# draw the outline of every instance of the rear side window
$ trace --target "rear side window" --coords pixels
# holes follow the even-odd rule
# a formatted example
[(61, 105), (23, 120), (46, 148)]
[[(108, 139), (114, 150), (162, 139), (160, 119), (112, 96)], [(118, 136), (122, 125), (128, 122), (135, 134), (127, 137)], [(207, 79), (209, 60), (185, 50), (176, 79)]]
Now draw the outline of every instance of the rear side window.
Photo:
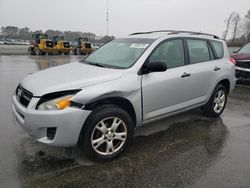
[(188, 50), (189, 52), (190, 59), (190, 63), (193, 64), (203, 62), (210, 61), (210, 54), (208, 45), (207, 41), (203, 40), (191, 39), (187, 39)]
[(149, 62), (155, 62), (159, 61), (164, 62), (167, 66), (168, 70), (169, 69), (182, 66), (185, 64), (184, 61), (184, 51), (182, 39), (174, 39), (165, 42), (161, 44), (156, 49), (152, 54), (149, 59)]
[(223, 44), (221, 42), (215, 41), (211, 41), (211, 45), (212, 45), (215, 51), (217, 59), (219, 59), (223, 57), (224, 55)]

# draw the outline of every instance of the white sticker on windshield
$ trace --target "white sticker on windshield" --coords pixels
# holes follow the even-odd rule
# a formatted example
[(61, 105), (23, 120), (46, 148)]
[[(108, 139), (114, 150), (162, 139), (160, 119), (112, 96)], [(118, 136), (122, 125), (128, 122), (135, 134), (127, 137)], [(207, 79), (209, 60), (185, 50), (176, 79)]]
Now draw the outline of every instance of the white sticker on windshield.
[(129, 47), (134, 48), (145, 48), (150, 44), (142, 44), (134, 43)]

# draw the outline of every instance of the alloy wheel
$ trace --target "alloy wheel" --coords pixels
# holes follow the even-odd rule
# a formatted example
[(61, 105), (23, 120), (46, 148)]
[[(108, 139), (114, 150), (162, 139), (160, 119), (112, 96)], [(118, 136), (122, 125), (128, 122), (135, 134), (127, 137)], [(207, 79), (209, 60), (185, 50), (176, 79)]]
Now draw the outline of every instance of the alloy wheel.
[(116, 117), (109, 117), (100, 121), (94, 128), (91, 137), (91, 143), (93, 148), (98, 154), (105, 155), (111, 155), (115, 153), (120, 150), (125, 143), (126, 141), (128, 132), (125, 123), (120, 118)]
[(225, 105), (226, 95), (224, 91), (222, 90), (218, 90), (214, 98), (213, 104), (213, 108), (216, 113), (219, 114), (223, 109)]

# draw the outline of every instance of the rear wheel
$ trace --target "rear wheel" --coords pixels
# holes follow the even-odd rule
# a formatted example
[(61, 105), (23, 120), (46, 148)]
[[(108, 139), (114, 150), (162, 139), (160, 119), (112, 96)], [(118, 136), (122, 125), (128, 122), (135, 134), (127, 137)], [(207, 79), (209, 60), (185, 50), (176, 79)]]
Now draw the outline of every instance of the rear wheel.
[(209, 117), (219, 117), (221, 115), (225, 108), (227, 101), (227, 91), (225, 87), (223, 85), (219, 84), (220, 85), (217, 85), (213, 92), (213, 93), (210, 98), (206, 105), (202, 107), (202, 110), (205, 115)]
[(100, 162), (103, 161), (108, 161), (112, 160), (117, 157), (125, 150), (132, 139), (134, 132), (134, 128), (132, 119), (128, 113), (122, 109), (116, 106), (110, 105), (103, 105), (96, 108), (90, 115), (86, 121), (82, 130), (78, 144), (79, 146), (91, 160)]
[(77, 55), (83, 55), (83, 53), (81, 49), (79, 47), (77, 50)]

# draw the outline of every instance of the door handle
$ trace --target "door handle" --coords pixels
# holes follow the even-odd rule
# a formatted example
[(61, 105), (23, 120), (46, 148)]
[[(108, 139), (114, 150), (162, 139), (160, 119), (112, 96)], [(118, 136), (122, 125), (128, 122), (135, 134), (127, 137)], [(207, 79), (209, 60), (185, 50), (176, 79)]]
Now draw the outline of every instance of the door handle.
[(214, 71), (219, 71), (221, 69), (219, 67), (215, 66)]
[(182, 77), (182, 78), (191, 76), (191, 74), (184, 72), (181, 77)]

